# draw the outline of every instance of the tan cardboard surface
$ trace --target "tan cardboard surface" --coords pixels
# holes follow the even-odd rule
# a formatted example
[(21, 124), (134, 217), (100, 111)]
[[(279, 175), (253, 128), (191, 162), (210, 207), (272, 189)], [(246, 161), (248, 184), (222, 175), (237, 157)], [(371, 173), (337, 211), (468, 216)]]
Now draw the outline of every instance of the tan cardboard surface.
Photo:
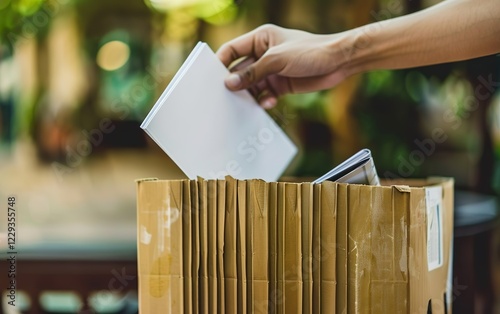
[[(444, 298), (448, 273), (448, 264), (453, 225), (453, 181), (435, 178), (431, 180), (412, 180), (410, 184), (418, 186), (427, 186), (428, 183), (442, 185), (443, 229), (443, 265), (428, 272), (427, 247), (427, 235), (426, 188), (405, 186), (379, 187), (348, 186), (349, 195), (348, 224), (349, 245), (348, 256), (348, 313), (426, 313), (430, 299), (433, 313), (444, 313)], [(448, 313), (452, 312), (448, 307)]]
[(138, 238), (139, 258), (138, 271), (140, 278), (139, 282), (140, 298), (145, 301), (140, 303), (140, 311), (151, 314), (161, 307), (171, 312), (183, 312), (183, 284), (182, 221), (179, 216), (179, 211), (182, 207), (182, 181), (143, 181), (138, 183)]
[(244, 314), (247, 313), (247, 279), (246, 272), (247, 274), (246, 261), (246, 214), (247, 210), (246, 203), (246, 189), (247, 181), (237, 181), (237, 201), (238, 205), (237, 216), (237, 264), (238, 286), (238, 313)]
[(322, 185), (321, 202), (321, 232), (320, 245), (319, 247), (321, 251), (321, 291), (322, 295), (321, 302), (321, 308), (323, 313), (334, 313), (336, 309), (336, 230), (335, 226), (337, 225), (337, 184), (330, 182), (326, 182)]
[(302, 235), (302, 265), (303, 273), (302, 271), (303, 279), (303, 304), (302, 313), (313, 313), (313, 235), (313, 214), (314, 210), (313, 205), (313, 185), (309, 183), (303, 183), (301, 186), (301, 191), (302, 199), (301, 197)]
[(285, 191), (285, 183), (280, 182), (278, 183), (277, 192), (278, 199), (277, 206), (277, 228), (276, 226), (277, 234), (277, 246), (277, 275), (276, 298), (276, 313), (280, 314), (284, 313), (285, 293), (285, 273), (286, 269), (285, 260), (285, 225), (286, 221), (285, 212), (286, 208)]
[(313, 227), (312, 238), (313, 236), (312, 248), (313, 260), (312, 258), (313, 286), (313, 300), (312, 305), (313, 309), (313, 313), (321, 313), (321, 297), (322, 299), (321, 290), (321, 224), (321, 201), (322, 185), (315, 184), (317, 185), (313, 185)]
[(217, 301), (218, 297), (217, 292), (217, 220), (217, 180), (208, 180), (207, 192), (208, 196), (207, 201), (208, 230), (207, 229), (208, 239), (208, 303), (209, 313), (217, 313)]
[(370, 186), (342, 184), (327, 182), (318, 185), (290, 183), (268, 183), (258, 180), (239, 181), (228, 178), (220, 181), (193, 180), (173, 181), (141, 180), (137, 185), (139, 300), (141, 313), (243, 313), (247, 312), (266, 313), (426, 313), (429, 303), (434, 314), (446, 313), (444, 304), (453, 232), (453, 179), (433, 178), (425, 180), (403, 180), (392, 186)]
[(347, 253), (348, 265), (347, 281), (348, 287), (348, 305), (349, 313), (370, 313), (369, 292), (372, 272), (371, 263), (371, 258), (367, 258), (371, 253), (371, 247), (372, 206), (372, 188), (359, 185), (352, 185), (348, 187), (350, 201), (348, 211), (348, 228), (349, 232), (348, 243), (348, 255)]
[(200, 239), (199, 235), (200, 231), (199, 216), (199, 203), (198, 182), (194, 181), (189, 181), (191, 189), (191, 202), (192, 206), (191, 210), (192, 216), (192, 247), (193, 251), (192, 258), (193, 262), (192, 263), (193, 267), (192, 268), (193, 286), (192, 293), (193, 309), (195, 313), (199, 311), (200, 298), (199, 291), (199, 279), (200, 257)]
[(182, 220), (183, 250), (184, 293), (184, 313), (188, 314), (193, 313), (193, 304), (192, 293), (193, 289), (192, 280), (193, 282), (192, 273), (192, 254), (193, 246), (192, 231), (191, 190), (189, 181), (182, 181), (183, 196), (183, 200), (181, 216)]
[(269, 254), (269, 297), (270, 295), (269, 304), (269, 313), (277, 313), (277, 306), (278, 302), (281, 302), (281, 294), (278, 294), (278, 246), (277, 248), (278, 240), (277, 226), (278, 224), (278, 213), (279, 209), (278, 204), (278, 183), (272, 182), (274, 183), (269, 183)]
[(199, 209), (199, 228), (200, 250), (200, 271), (199, 269), (200, 285), (199, 308), (200, 313), (209, 314), (209, 300), (208, 267), (208, 261), (209, 257), (208, 252), (208, 192), (207, 181), (200, 178), (198, 179), (199, 201), (200, 202)]
[(237, 181), (231, 178), (226, 178), (227, 182), (226, 189), (226, 205), (225, 230), (225, 245), (224, 249), (225, 253), (224, 258), (225, 288), (226, 288), (225, 297), (225, 308), (227, 313), (237, 313), (237, 299), (238, 301), (237, 293), (238, 289), (237, 284), (237, 209)]
[[(392, 192), (392, 198), (391, 202), (393, 217), (392, 225), (394, 231), (393, 238), (394, 244), (391, 256), (393, 260), (392, 267), (394, 275), (393, 279), (395, 283), (390, 287), (395, 290), (392, 295), (392, 301), (390, 295), (387, 299), (389, 304), (385, 307), (393, 311), (407, 311), (408, 301), (410, 297), (408, 294), (408, 273), (409, 269), (408, 264), (412, 254), (417, 252), (410, 253), (409, 242), (408, 238), (409, 232), (413, 227), (409, 224), (413, 223), (410, 219), (410, 213), (414, 210), (409, 202), (411, 190), (402, 189), (395, 186), (391, 188)], [(375, 300), (374, 307), (377, 307), (377, 302), (386, 303), (379, 300)], [(391, 303), (394, 304), (394, 308), (390, 307)], [(419, 236), (425, 236), (425, 234)]]
[(283, 266), (284, 272), (284, 289), (283, 300), (284, 306), (283, 308), (285, 313), (302, 313), (302, 253), (301, 240), (302, 236), (301, 227), (301, 203), (300, 184), (285, 183), (284, 190), (285, 207), (284, 208), (284, 232), (283, 237), (284, 262)]
[(218, 309), (219, 313), (225, 313), (225, 277), (224, 266), (225, 244), (225, 228), (226, 206), (226, 180), (218, 180), (217, 183), (217, 299)]
[[(403, 224), (394, 225), (393, 221), (401, 221), (405, 217), (398, 216), (393, 207), (392, 195), (393, 189), (372, 189), (373, 195), (371, 233), (371, 252), (373, 256), (375, 267), (372, 268), (371, 276), (372, 280), (371, 284), (372, 288), (369, 295), (362, 295), (359, 297), (371, 303), (373, 313), (387, 313), (396, 309), (398, 303), (404, 303), (397, 300), (405, 300), (405, 296), (392, 297), (397, 292), (406, 293), (405, 286), (407, 282), (398, 276), (395, 266), (404, 261), (406, 257), (401, 255), (395, 256), (395, 241), (397, 232), (404, 229)], [(385, 302), (378, 302), (378, 300), (385, 300)]]
[(247, 309), (248, 313), (252, 313), (255, 304), (254, 295), (254, 287), (255, 283), (254, 272), (254, 261), (253, 257), (255, 253), (255, 249), (254, 236), (256, 231), (254, 229), (254, 220), (253, 218), (255, 209), (258, 205), (255, 200), (254, 181), (250, 181), (246, 186), (246, 202), (247, 200), (246, 209), (246, 250), (248, 254), (246, 254), (246, 260), (247, 292), (247, 300), (250, 300), (247, 303)]
[(440, 267), (429, 272), (423, 271), (420, 276), (417, 270), (422, 269), (427, 270), (427, 238), (421, 236), (427, 234), (427, 219), (425, 201), (425, 189), (415, 189), (417, 193), (412, 193), (410, 197), (410, 203), (413, 210), (410, 214), (411, 227), (409, 231), (409, 260), (408, 264), (409, 270), (410, 310), (414, 312), (426, 310), (428, 301), (431, 300), (432, 313), (445, 313), (443, 301), (446, 290), (446, 286), (448, 271), (450, 246), (453, 233), (453, 186), (452, 182), (448, 181), (442, 183), (443, 187), (443, 197), (442, 201), (443, 213), (443, 225), (444, 229), (443, 238), (443, 265)]
[(348, 184), (338, 184), (337, 189), (337, 228), (336, 232), (337, 238), (336, 263), (336, 276), (337, 280), (336, 295), (336, 313), (341, 313), (339, 314), (347, 313), (347, 277), (348, 265), (347, 261), (348, 237), (348, 215), (349, 201)]
[[(170, 242), (171, 249), (170, 254), (171, 274), (175, 276), (172, 279), (172, 305), (183, 311), (183, 262), (183, 258), (182, 254), (183, 250), (182, 223), (181, 211), (183, 206), (182, 201), (182, 181), (172, 181), (167, 183), (166, 189), (171, 193), (167, 193), (163, 215), (158, 218), (157, 224), (160, 228), (161, 237), (159, 239), (165, 243), (160, 243), (158, 248), (161, 255), (159, 259), (154, 262), (159, 264), (159, 269), (161, 273), (161, 264), (163, 263), (164, 253), (168, 254), (167, 243)], [(161, 294), (163, 294), (163, 288), (160, 288)], [(165, 230), (161, 230), (162, 226)]]
[(248, 228), (247, 229), (247, 244), (247, 252), (252, 253), (246, 256), (249, 263), (247, 270), (248, 278), (248, 309), (249, 313), (267, 313), (269, 305), (269, 240), (268, 236), (269, 232), (268, 214), (269, 210), (268, 196), (268, 185), (262, 181), (253, 181), (248, 184), (248, 211), (249, 215), (247, 221)]

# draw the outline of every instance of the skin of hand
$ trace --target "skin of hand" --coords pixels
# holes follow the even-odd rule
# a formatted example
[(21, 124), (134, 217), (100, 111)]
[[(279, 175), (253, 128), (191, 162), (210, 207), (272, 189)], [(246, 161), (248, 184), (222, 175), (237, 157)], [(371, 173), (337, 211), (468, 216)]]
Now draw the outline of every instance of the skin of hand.
[[(275, 105), (279, 96), (288, 93), (301, 93), (331, 88), (353, 74), (380, 69), (398, 69), (463, 60), (500, 52), (500, 6), (497, 0), (447, 0), (427, 9), (405, 16), (373, 23), (337, 34), (321, 35), (269, 25), (264, 25), (221, 46), (217, 53), (221, 61), (228, 67), (235, 63), (230, 69), (232, 73), (226, 78), (225, 83), (230, 90), (248, 89), (264, 108), (270, 108)], [(244, 62), (234, 62), (243, 58)]]
[(226, 86), (232, 90), (248, 89), (265, 109), (275, 106), (278, 96), (289, 93), (301, 93), (324, 89), (335, 85), (347, 77), (348, 73), (343, 69), (340, 60), (345, 60), (341, 52), (330, 48), (340, 40), (340, 36), (336, 34), (330, 35), (323, 35), (313, 34), (303, 31), (283, 28), (273, 25), (264, 25), (223, 45), (217, 52), (218, 57), (226, 66), (243, 57), (247, 58), (230, 69), (234, 72), (226, 78)]

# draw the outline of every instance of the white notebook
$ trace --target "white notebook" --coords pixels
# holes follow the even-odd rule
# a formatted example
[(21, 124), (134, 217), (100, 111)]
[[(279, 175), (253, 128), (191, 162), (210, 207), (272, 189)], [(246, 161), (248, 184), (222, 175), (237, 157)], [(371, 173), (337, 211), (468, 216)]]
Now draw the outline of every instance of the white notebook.
[(230, 73), (206, 43), (199, 42), (174, 77), (143, 122), (141, 126), (147, 133), (179, 167), (192, 180), (198, 176), (208, 179), (222, 178), (227, 175), (240, 179), (258, 178), (268, 181), (277, 180), (296, 154), (297, 148), (283, 131), (246, 90), (235, 92), (229, 91), (224, 84), (224, 78)]

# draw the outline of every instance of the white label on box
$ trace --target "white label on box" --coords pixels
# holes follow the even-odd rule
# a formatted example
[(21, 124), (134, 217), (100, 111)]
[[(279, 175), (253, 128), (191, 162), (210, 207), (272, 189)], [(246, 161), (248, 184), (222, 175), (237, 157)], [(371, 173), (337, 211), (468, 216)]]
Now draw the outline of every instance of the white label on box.
[(426, 188), (426, 200), (427, 222), (427, 252), (428, 270), (431, 271), (443, 265), (443, 229), (442, 187), (432, 187)]

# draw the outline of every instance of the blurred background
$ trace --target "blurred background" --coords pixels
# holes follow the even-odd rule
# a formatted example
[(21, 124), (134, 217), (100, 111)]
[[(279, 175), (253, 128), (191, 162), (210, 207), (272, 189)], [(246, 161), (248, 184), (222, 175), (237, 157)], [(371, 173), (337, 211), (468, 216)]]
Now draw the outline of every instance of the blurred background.
[[(183, 178), (183, 174), (138, 126), (196, 43), (204, 40), (215, 50), (223, 43), (264, 23), (271, 23), (318, 33), (332, 33), (414, 12), (439, 2), (430, 0), (308, 0), (36, 0), (0, 0), (0, 200), (6, 200), (9, 195), (16, 195), (19, 246), (29, 250), (43, 247), (45, 252), (67, 248), (100, 248), (103, 253), (110, 248), (134, 248), (136, 239), (135, 212), (135, 179), (147, 177)], [(371, 148), (380, 177), (388, 179), (436, 175), (453, 176), (458, 187), (483, 193), (500, 195), (500, 56), (489, 56), (469, 61), (407, 70), (373, 72), (352, 77), (331, 90), (308, 94), (285, 96), (270, 113), (300, 147), (300, 153), (285, 174), (292, 176), (319, 176), (363, 147)], [(2, 222), (7, 209), (2, 205)]]

